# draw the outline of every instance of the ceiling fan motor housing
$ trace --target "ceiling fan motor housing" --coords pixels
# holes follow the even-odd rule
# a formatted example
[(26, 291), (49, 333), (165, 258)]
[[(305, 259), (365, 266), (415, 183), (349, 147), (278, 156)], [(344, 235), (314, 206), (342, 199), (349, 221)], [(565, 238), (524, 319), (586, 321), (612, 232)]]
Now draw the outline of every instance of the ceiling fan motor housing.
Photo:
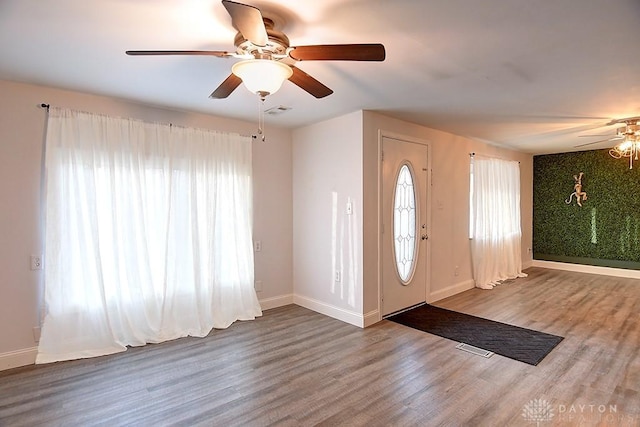
[(274, 23), (270, 18), (263, 17), (264, 25), (267, 33), (268, 39), (267, 45), (262, 47), (254, 45), (253, 43), (249, 41), (239, 32), (236, 35), (234, 39), (234, 44), (237, 48), (237, 53), (241, 55), (252, 55), (257, 59), (272, 59), (275, 57), (286, 57), (288, 48), (290, 47), (290, 42), (287, 36), (280, 31), (274, 29)]

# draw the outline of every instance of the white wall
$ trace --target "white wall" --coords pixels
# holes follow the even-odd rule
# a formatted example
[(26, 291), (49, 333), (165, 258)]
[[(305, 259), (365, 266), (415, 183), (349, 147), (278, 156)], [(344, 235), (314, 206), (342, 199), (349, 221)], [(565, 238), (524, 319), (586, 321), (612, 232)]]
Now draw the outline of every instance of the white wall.
[[(362, 273), (362, 178), (362, 112), (357, 112), (298, 129), (293, 131), (293, 213), (294, 261), (293, 279), (295, 303), (356, 325), (363, 326), (362, 311), (363, 278)], [(353, 214), (347, 214), (347, 205), (350, 201)], [(336, 270), (340, 275), (339, 281), (335, 278)]]
[[(206, 115), (155, 108), (122, 100), (0, 80), (0, 204), (0, 369), (32, 363), (36, 345), (32, 328), (39, 326), (41, 303), (41, 272), (29, 270), (29, 255), (42, 253), (43, 235), (40, 227), (41, 203), (41, 180), (45, 111), (38, 107), (41, 103), (104, 114), (247, 134), (255, 133), (256, 124)], [(254, 143), (253, 155), (254, 183), (254, 238), (262, 241), (262, 251), (255, 254), (255, 278), (262, 281), (263, 291), (257, 294), (264, 309), (292, 302), (292, 206), (291, 131), (269, 127), (268, 143)]]

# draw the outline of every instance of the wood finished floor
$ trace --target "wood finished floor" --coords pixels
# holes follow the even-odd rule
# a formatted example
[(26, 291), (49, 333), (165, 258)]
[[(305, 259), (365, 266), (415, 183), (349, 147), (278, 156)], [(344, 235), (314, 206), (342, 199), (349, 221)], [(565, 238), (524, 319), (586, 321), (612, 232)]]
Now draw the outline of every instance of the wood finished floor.
[[(540, 426), (608, 425), (613, 426), (639, 426), (640, 418), (640, 280), (626, 279), (532, 268), (527, 270), (530, 276), (488, 291), (474, 289), (436, 303), (442, 307), (566, 337), (537, 367), (495, 355), (487, 359), (455, 349), (456, 343), (384, 320), (364, 330), (293, 305), (267, 311), (262, 318), (252, 322), (238, 322), (226, 330), (215, 331), (204, 339), (188, 338), (137, 348), (112, 356), (46, 365), (32, 366), (0, 372), (0, 426), (163, 426), (167, 425), (196, 426), (343, 426), (531, 426), (537, 424), (523, 417), (523, 409), (535, 399), (543, 399), (552, 409), (551, 421), (541, 419)], [(543, 412), (533, 411), (539, 419)]]

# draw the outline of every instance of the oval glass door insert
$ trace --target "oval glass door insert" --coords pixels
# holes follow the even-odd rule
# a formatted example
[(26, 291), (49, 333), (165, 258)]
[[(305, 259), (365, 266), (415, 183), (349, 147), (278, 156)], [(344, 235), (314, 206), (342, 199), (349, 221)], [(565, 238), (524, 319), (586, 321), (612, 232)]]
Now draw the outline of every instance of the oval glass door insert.
[(413, 275), (417, 250), (416, 239), (417, 226), (416, 219), (416, 197), (413, 173), (409, 165), (405, 163), (399, 169), (396, 181), (394, 196), (394, 206), (393, 215), (394, 249), (397, 273), (404, 285), (409, 283)]

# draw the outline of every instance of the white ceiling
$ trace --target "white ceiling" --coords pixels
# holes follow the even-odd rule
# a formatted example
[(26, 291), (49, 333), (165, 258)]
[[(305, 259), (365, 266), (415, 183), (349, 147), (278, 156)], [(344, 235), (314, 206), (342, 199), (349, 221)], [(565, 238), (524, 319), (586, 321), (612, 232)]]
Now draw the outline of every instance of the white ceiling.
[[(281, 105), (293, 108), (280, 116), (267, 116), (267, 124), (294, 128), (361, 109), (368, 109), (451, 133), (536, 154), (576, 150), (575, 146), (606, 137), (579, 137), (586, 134), (614, 135), (616, 126), (604, 126), (609, 120), (640, 115), (640, 0), (246, 0), (267, 15), (278, 17), (293, 46), (338, 43), (384, 43), (387, 53), (386, 62), (304, 62), (297, 65), (336, 92), (325, 99), (316, 99), (288, 81), (279, 92), (267, 98), (267, 108)], [(213, 100), (207, 96), (226, 78), (235, 59), (208, 57), (130, 57), (124, 50), (234, 50), (232, 21), (219, 0), (0, 0), (0, 79), (26, 82), (124, 98), (155, 105), (256, 121), (258, 108), (257, 98), (241, 86), (225, 100)], [(593, 150), (613, 145), (606, 142), (585, 147)]]

